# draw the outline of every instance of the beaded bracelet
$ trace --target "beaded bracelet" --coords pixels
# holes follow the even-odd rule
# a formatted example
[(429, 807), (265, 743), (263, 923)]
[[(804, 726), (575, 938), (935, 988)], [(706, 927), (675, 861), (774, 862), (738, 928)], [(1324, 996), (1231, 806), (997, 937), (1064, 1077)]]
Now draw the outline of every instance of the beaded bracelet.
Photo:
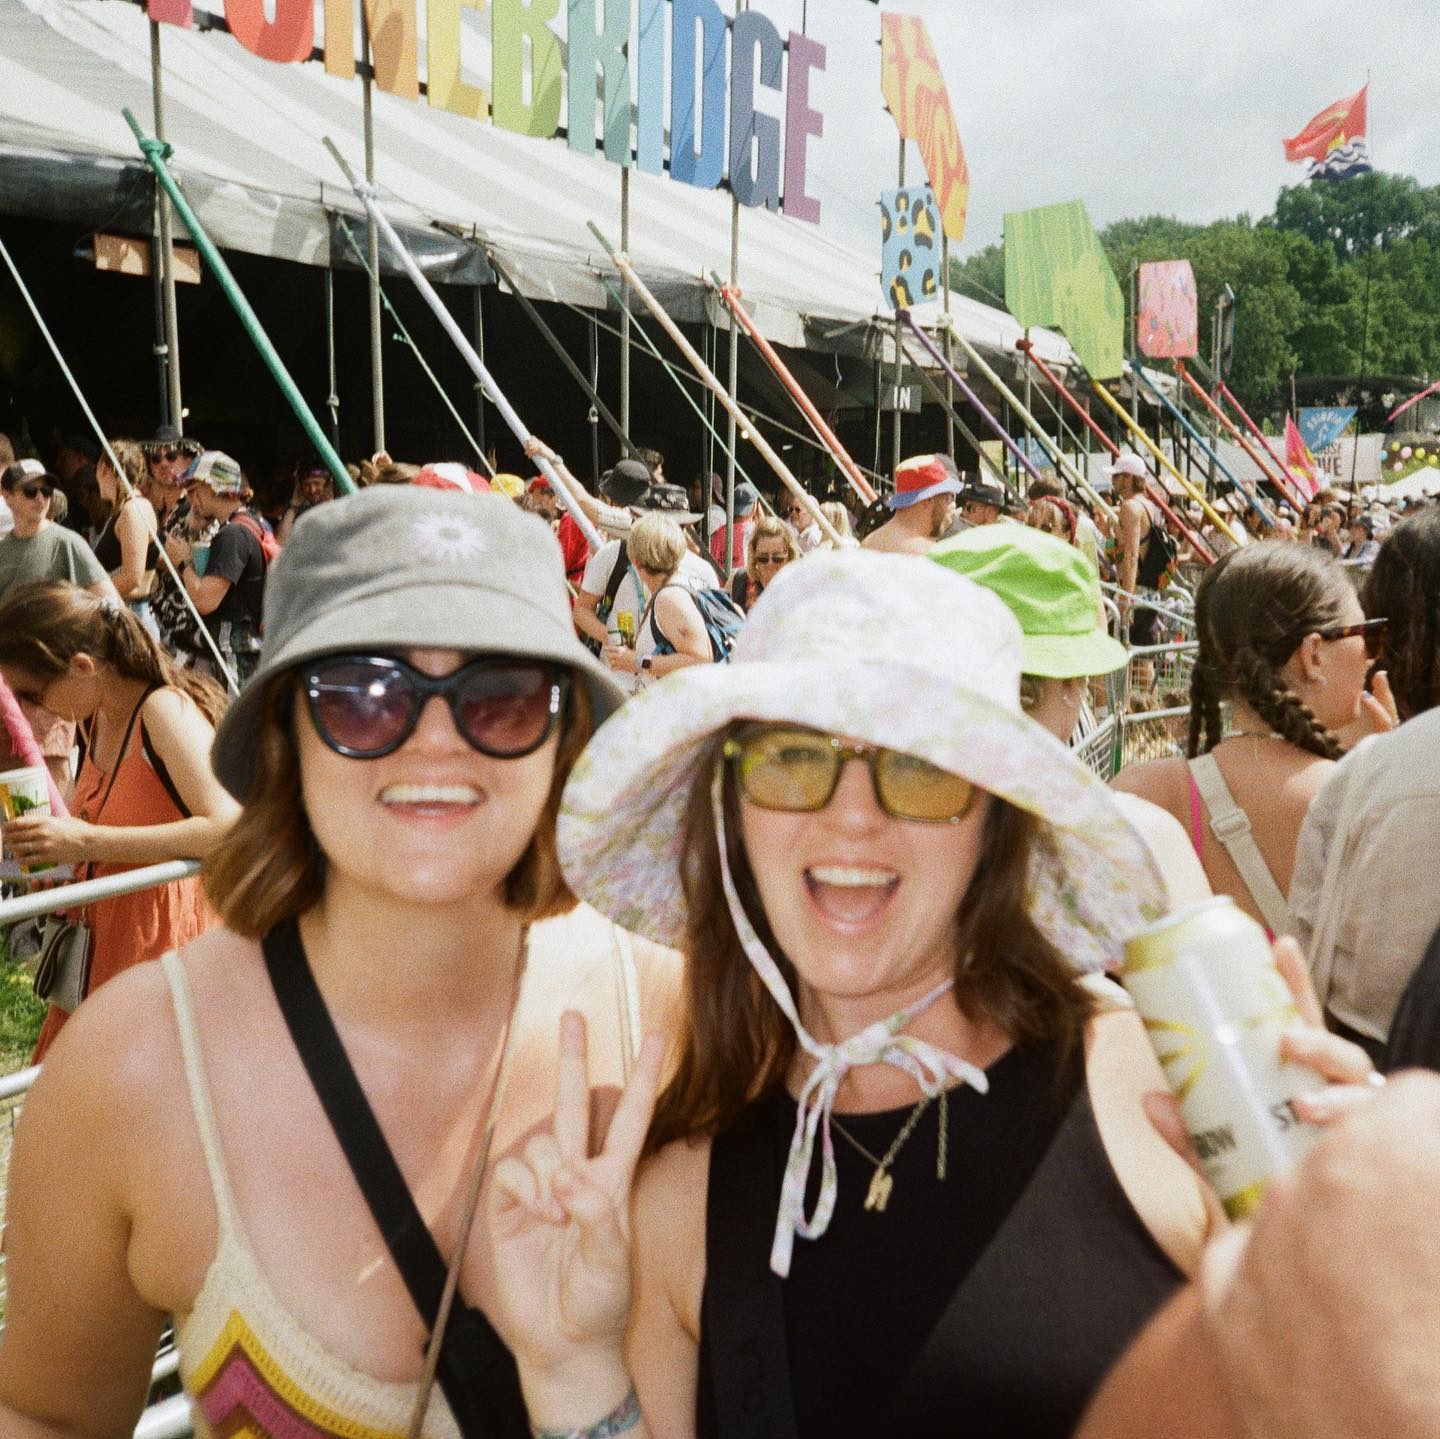
[(564, 1430), (553, 1430), (532, 1426), (533, 1439), (608, 1439), (626, 1433), (638, 1425), (642, 1417), (642, 1413), (635, 1390), (632, 1386), (620, 1404), (607, 1415), (593, 1424)]

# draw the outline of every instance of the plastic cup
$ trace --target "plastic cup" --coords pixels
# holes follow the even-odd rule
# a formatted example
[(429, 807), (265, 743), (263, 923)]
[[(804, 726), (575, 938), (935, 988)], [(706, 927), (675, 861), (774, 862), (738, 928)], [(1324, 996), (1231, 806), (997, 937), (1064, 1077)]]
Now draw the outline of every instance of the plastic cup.
[(201, 544), (192, 545), (192, 565), (196, 574), (203, 577), (206, 573), (210, 556), (211, 546), (208, 542)]
[[(6, 822), (32, 814), (47, 816), (51, 813), (47, 772), (43, 767), (27, 767), (0, 773), (0, 813)], [(32, 866), (18, 865), (19, 873), (28, 875), (53, 870), (55, 865), (44, 864)]]

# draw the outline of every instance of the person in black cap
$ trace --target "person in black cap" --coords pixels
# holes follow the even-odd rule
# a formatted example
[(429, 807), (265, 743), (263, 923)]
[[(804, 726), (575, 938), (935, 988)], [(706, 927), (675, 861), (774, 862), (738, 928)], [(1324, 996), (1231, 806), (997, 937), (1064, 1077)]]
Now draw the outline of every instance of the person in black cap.
[(982, 473), (967, 479), (958, 497), (961, 518), (968, 526), (979, 526), (997, 523), (1005, 512), (1009, 501), (1009, 496), (1004, 486), (991, 477)]

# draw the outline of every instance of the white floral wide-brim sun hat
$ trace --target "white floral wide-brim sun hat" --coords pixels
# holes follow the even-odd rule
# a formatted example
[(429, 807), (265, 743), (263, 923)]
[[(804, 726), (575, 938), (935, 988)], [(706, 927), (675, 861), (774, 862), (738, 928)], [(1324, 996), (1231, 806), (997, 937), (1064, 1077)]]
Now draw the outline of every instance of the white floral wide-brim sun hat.
[(1045, 821), (1031, 871), (1030, 914), (1075, 969), (1090, 973), (1120, 964), (1124, 940), (1163, 913), (1163, 884), (1148, 849), (1103, 784), (1062, 744), (1020, 709), (1021, 631), (1004, 602), (967, 579), (915, 557), (848, 551), (813, 555), (782, 570), (757, 603), (736, 642), (730, 664), (684, 667), (637, 694), (599, 728), (576, 764), (563, 796), (558, 823), (559, 859), (572, 892), (621, 926), (667, 946), (683, 947), (687, 911), (680, 877), (683, 815), (697, 782), (710, 783), (699, 766), (710, 741), (737, 720), (793, 723), (918, 756)]

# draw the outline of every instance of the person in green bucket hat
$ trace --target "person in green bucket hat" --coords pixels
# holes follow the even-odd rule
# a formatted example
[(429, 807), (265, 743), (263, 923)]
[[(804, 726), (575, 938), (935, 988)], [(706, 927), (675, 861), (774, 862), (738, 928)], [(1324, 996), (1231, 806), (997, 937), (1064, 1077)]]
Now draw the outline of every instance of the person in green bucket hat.
[[(988, 589), (1004, 602), (1020, 624), (1022, 657), (1021, 700), (1024, 712), (1065, 743), (1074, 739), (1090, 677), (1114, 672), (1129, 663), (1129, 651), (1103, 628), (1099, 576), (1094, 566), (1078, 548), (1041, 530), (1026, 526), (1007, 524), (972, 528), (936, 544), (930, 551), (931, 559)], [(1145, 839), (1164, 878), (1170, 905), (1176, 907), (1209, 897), (1211, 889), (1182, 826), (1163, 808), (1137, 797), (1116, 792), (1127, 817)]]

